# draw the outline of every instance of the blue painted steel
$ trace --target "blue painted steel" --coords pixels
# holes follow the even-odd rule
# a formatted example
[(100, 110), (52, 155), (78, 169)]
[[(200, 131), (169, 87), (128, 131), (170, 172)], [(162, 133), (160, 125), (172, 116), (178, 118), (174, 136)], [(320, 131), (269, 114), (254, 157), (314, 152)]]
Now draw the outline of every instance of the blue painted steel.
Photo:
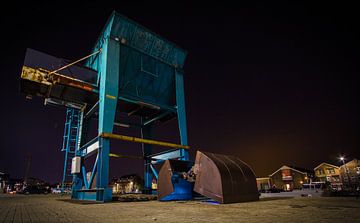
[(84, 164), (81, 168), (83, 179), (84, 185), (86, 189), (89, 189), (89, 182), (87, 181), (87, 177), (86, 173), (87, 173)]
[[(142, 144), (143, 155), (144, 159), (144, 193), (151, 194), (152, 192), (152, 183), (153, 175), (151, 169), (151, 159), (149, 156), (151, 155), (152, 151), (152, 145), (148, 144)], [(153, 127), (150, 123), (149, 125), (143, 126), (141, 129), (141, 134), (142, 138), (148, 139), (152, 138)]]
[(65, 189), (69, 189), (69, 183), (72, 182), (72, 178), (71, 169), (72, 159), (75, 155), (76, 145), (77, 145), (79, 120), (79, 114), (78, 110), (72, 108), (68, 108), (66, 111), (66, 119), (64, 129), (63, 143), (62, 150), (60, 150), (65, 152), (64, 161), (63, 174), (61, 188), (63, 192)]
[[(99, 88), (98, 118), (98, 134), (105, 133), (112, 133), (118, 100), (128, 102), (139, 105), (148, 104), (158, 107), (160, 113), (155, 118), (141, 117), (142, 123), (141, 131), (144, 138), (151, 139), (152, 135), (153, 122), (162, 118), (169, 114), (177, 114), (178, 119), (181, 144), (187, 145), (187, 138), (184, 91), (183, 84), (183, 73), (179, 71), (183, 68), (187, 52), (168, 41), (129, 19), (114, 12), (109, 18), (92, 52), (98, 51), (101, 47), (102, 52), (89, 58), (85, 64), (98, 72), (97, 84)], [(97, 164), (92, 173), (92, 178), (96, 173), (96, 188), (91, 188), (91, 180), (87, 183), (84, 171), (74, 176), (72, 197), (76, 199), (107, 201), (111, 200), (111, 190), (108, 186), (109, 176), (109, 164), (110, 140), (98, 137), (99, 144)], [(143, 144), (145, 190), (150, 193), (153, 177), (158, 178), (152, 170), (151, 162), (152, 158), (152, 145)], [(184, 160), (189, 159), (187, 150), (180, 149), (175, 152), (171, 151), (167, 154), (161, 155), (162, 159), (177, 158)], [(184, 191), (188, 190), (188, 185), (180, 180), (176, 180), (178, 187), (175, 192), (181, 197), (186, 197)], [(78, 148), (77, 154), (86, 160), (87, 149), (92, 143), (83, 142)], [(95, 105), (86, 116), (90, 117), (96, 107)]]
[[(100, 56), (101, 60), (101, 68), (99, 72), (101, 73), (100, 83), (99, 106), (99, 115), (98, 124), (99, 128), (98, 131), (99, 135), (104, 132), (112, 133), (115, 119), (116, 105), (117, 107), (119, 75), (120, 77), (119, 68), (120, 44), (109, 36), (107, 36), (102, 47), (103, 50)], [(96, 184), (98, 188), (103, 188), (103, 191), (98, 191), (97, 199), (104, 201), (108, 201), (112, 199), (112, 190), (108, 187), (109, 165), (110, 139), (99, 138), (99, 149)]]
[(93, 168), (93, 170), (92, 170), (90, 178), (88, 183), (89, 187), (88, 185), (87, 189), (91, 189), (90, 188), (92, 184), (97, 170), (98, 158), (99, 156), (97, 155)]
[[(80, 199), (82, 198), (82, 194), (79, 192), (78, 191), (82, 189), (83, 186), (85, 186), (81, 173), (77, 173), (73, 174), (72, 193), (71, 197), (74, 199)], [(83, 123), (84, 121), (83, 116), (84, 118), (84, 113), (81, 109), (79, 112), (78, 132), (78, 136), (75, 153), (76, 156), (80, 156), (81, 158), (81, 153), (80, 146), (82, 135), (84, 134), (82, 130)], [(81, 164), (83, 167), (83, 162)]]
[[(182, 71), (181, 73), (179, 69), (175, 69), (176, 91), (177, 112), (178, 118), (178, 123), (180, 134), (180, 141), (182, 145), (188, 145), (186, 118), (185, 100), (184, 89), (183, 73)], [(181, 160), (189, 160), (189, 155), (188, 151), (184, 149), (180, 149), (181, 153)]]
[(174, 191), (170, 194), (160, 199), (160, 201), (180, 200), (191, 200), (193, 196), (192, 195), (193, 188), (193, 184), (192, 184), (186, 180), (183, 179), (179, 174), (174, 172), (171, 178), (171, 181), (173, 185)]
[(146, 28), (123, 16), (115, 12), (114, 11), (115, 18), (114, 23), (114, 27), (112, 30), (111, 35), (123, 38), (127, 41), (127, 44), (145, 54), (147, 54), (162, 62), (172, 65), (172, 66), (183, 67), (187, 52), (169, 41), (159, 36)]
[(150, 120), (145, 121), (143, 124), (144, 126), (149, 124), (162, 118), (168, 115), (169, 115), (170, 112), (166, 112), (162, 113), (162, 114), (150, 119)]
[(164, 153), (158, 154), (151, 156), (152, 159), (154, 159), (156, 160), (151, 162), (154, 164), (156, 164), (161, 163), (166, 160), (171, 159), (175, 159), (184, 158), (180, 155), (182, 155), (181, 150), (178, 149), (174, 150), (169, 150), (162, 152)]
[[(119, 97), (144, 102), (151, 104), (160, 105), (160, 107), (172, 107), (176, 106), (173, 100), (175, 92), (174, 81), (175, 83), (174, 69), (183, 67), (187, 52), (174, 44), (162, 38), (138, 24), (114, 12), (108, 21), (98, 40), (93, 50), (94, 52), (101, 48), (105, 39), (109, 36), (120, 41), (122, 50), (119, 63), (122, 73), (119, 80)], [(88, 60), (86, 65), (98, 71), (101, 69), (101, 61), (99, 56), (95, 55)], [(98, 78), (100, 80), (100, 71)]]
[(149, 165), (152, 171), (154, 176), (155, 176), (156, 180), (158, 180), (158, 174), (156, 170), (153, 166), (154, 165), (150, 164)]
[(82, 170), (81, 168), (83, 178), (83, 182), (84, 182), (85, 189), (91, 189), (91, 186), (93, 182), (94, 177), (97, 171), (98, 156), (98, 154), (94, 163), (93, 168), (91, 173), (90, 178), (91, 179), (87, 180), (87, 172), (84, 165), (82, 165)]

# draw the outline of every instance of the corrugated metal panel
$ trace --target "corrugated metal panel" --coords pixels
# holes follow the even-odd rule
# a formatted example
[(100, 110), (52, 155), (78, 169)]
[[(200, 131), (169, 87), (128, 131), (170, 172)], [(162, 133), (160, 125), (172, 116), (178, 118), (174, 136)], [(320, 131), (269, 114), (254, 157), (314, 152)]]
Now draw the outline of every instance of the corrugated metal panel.
[(230, 203), (259, 200), (255, 175), (249, 166), (237, 157), (233, 156), (209, 153), (206, 153), (198, 151), (196, 157), (195, 165), (194, 169), (196, 176), (194, 191), (213, 199), (221, 203)]

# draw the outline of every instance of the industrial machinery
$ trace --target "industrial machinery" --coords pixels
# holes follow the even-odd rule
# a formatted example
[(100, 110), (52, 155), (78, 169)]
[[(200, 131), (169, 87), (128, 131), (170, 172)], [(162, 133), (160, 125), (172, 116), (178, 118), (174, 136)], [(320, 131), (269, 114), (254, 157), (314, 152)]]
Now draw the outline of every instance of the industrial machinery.
[[(109, 157), (127, 157), (120, 154), (111, 154), (110, 140), (123, 140), (137, 143), (141, 143), (143, 152), (145, 193), (151, 193), (152, 178), (159, 178), (159, 198), (163, 200), (192, 199), (192, 189), (223, 203), (252, 199), (237, 193), (237, 187), (241, 186), (244, 190), (254, 183), (253, 173), (244, 163), (228, 156), (213, 155), (199, 152), (194, 166), (189, 162), (183, 76), (183, 67), (187, 52), (131, 20), (114, 12), (108, 20), (90, 54), (78, 60), (72, 62), (30, 49), (27, 50), (21, 76), (21, 91), (29, 98), (36, 96), (45, 98), (45, 104), (67, 107), (67, 113), (64, 134), (63, 150), (65, 154), (63, 186), (70, 173), (72, 177), (72, 199), (107, 201), (112, 200), (112, 192), (109, 186)], [(153, 133), (156, 123), (161, 123), (177, 117), (180, 140), (179, 144), (153, 140)], [(141, 137), (116, 134), (115, 128), (135, 128), (141, 132)], [(89, 136), (91, 119), (97, 119), (97, 134), (94, 138)], [(86, 159), (96, 156), (95, 162), (89, 175), (84, 164)], [(172, 148), (159, 153), (153, 153), (153, 145)], [(153, 165), (164, 162), (159, 175)]]
[(237, 157), (233, 156), (197, 151), (196, 155), (195, 164), (189, 161), (167, 160), (161, 168), (159, 172), (158, 185), (158, 198), (160, 201), (175, 200), (188, 200), (192, 198), (193, 191), (212, 199), (220, 203), (232, 203), (258, 200), (258, 194), (255, 175), (250, 166)]

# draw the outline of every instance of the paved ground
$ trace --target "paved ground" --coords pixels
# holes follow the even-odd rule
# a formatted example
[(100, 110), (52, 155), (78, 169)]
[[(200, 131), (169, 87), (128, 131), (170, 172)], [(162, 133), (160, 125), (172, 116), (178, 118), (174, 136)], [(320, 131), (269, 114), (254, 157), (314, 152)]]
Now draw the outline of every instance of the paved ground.
[(198, 222), (343, 222), (359, 222), (360, 216), (360, 199), (352, 198), (336, 198), (312, 196), (311, 197), (291, 196), (284, 197), (280, 193), (272, 197), (262, 197), (260, 201), (234, 204), (221, 205), (208, 203), (199, 201), (177, 202), (160, 202), (156, 201), (138, 202), (114, 202), (102, 204), (95, 204), (87, 202), (82, 203), (70, 201), (68, 197), (57, 195), (0, 195), (0, 222), (111, 222)]

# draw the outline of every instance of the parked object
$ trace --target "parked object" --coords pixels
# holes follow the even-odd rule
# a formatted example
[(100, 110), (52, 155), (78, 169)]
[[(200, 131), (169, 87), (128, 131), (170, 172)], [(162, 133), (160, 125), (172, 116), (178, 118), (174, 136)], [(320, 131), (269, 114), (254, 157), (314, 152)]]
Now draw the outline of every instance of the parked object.
[(53, 188), (51, 192), (54, 194), (58, 194), (62, 193), (61, 189), (59, 188)]
[(33, 185), (31, 185), (26, 187), (21, 191), (19, 193), (27, 195), (32, 194), (47, 194), (51, 192), (50, 188), (49, 188), (45, 186)]
[(257, 190), (255, 174), (248, 165), (237, 157), (233, 156), (210, 153), (198, 151), (196, 157), (194, 166), (192, 168), (190, 162), (173, 160), (166, 161), (159, 172), (158, 195), (159, 200), (186, 200), (191, 199), (191, 192), (192, 184), (194, 184), (194, 191), (198, 193), (214, 200), (220, 203), (230, 203), (259, 200), (259, 194)]
[(187, 176), (192, 167), (193, 163), (188, 161), (174, 160), (166, 160), (159, 172), (158, 185), (158, 196), (159, 200), (163, 201), (176, 200), (188, 200), (192, 199), (193, 181), (187, 180)]

